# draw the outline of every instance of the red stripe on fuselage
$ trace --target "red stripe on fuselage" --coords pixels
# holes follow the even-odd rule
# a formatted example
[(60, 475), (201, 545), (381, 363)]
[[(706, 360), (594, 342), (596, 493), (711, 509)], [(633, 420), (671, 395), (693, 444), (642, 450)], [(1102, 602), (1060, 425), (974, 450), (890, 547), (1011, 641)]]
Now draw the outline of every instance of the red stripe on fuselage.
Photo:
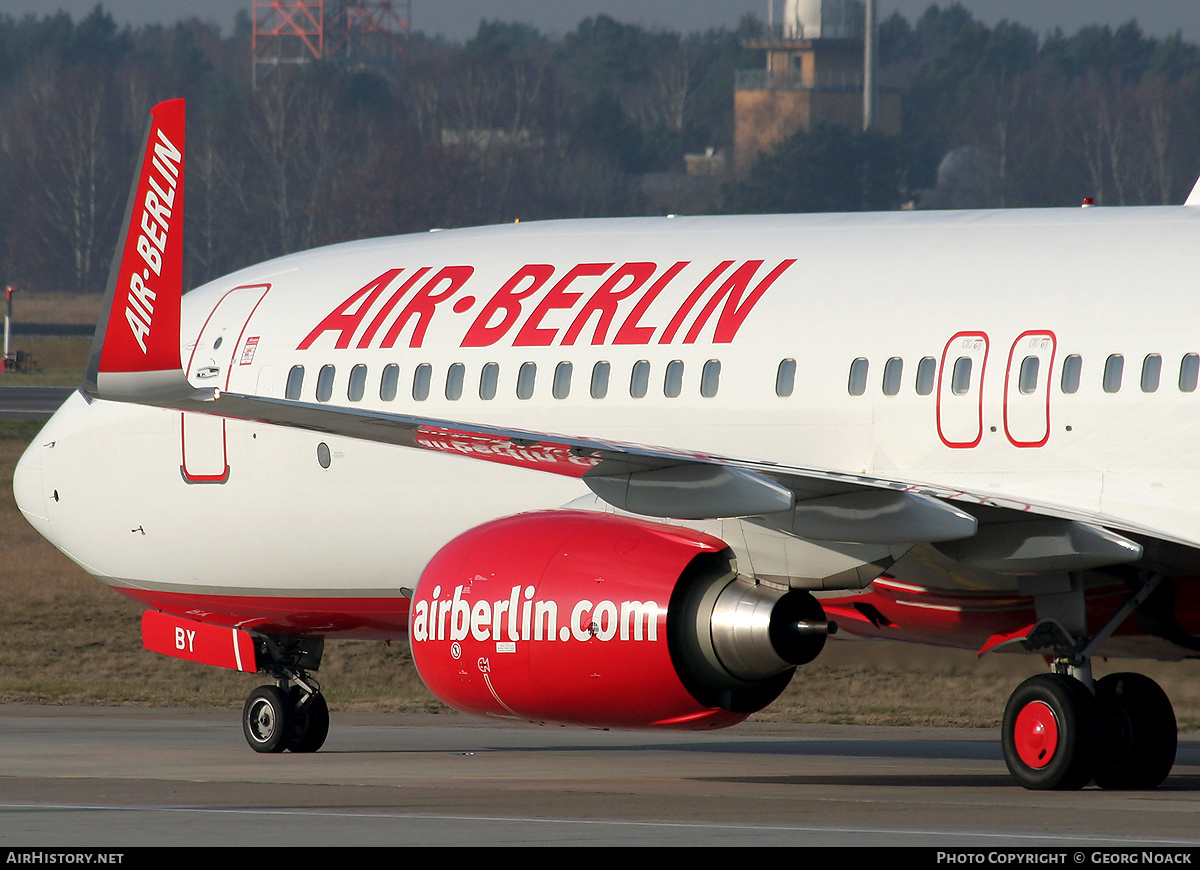
[(334, 637), (350, 639), (393, 640), (407, 637), (409, 600), (398, 594), (394, 597), (352, 597), (248, 596), (168, 592), (117, 587), (118, 591), (152, 608), (202, 622), (240, 628), (260, 633), (308, 637)]

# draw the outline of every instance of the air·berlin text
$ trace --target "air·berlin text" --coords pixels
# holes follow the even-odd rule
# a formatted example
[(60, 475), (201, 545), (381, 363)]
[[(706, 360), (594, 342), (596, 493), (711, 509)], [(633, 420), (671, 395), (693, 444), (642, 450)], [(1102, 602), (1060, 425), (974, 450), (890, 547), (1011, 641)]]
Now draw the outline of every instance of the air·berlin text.
[(155, 293), (147, 284), (151, 274), (161, 276), (163, 255), (166, 250), (180, 173), (181, 152), (159, 127), (156, 131), (156, 141), (152, 141), (153, 156), (145, 167), (143, 183), (139, 187), (142, 209), (138, 226), (140, 230), (135, 247), (144, 267), (139, 271), (135, 266), (130, 272), (126, 312), (126, 320), (143, 354), (148, 353), (146, 341), (150, 334), (154, 312)]
[[(762, 260), (726, 261), (700, 268), (685, 260), (661, 267), (653, 262), (582, 263), (564, 269), (548, 264), (527, 264), (517, 269), (498, 289), (488, 293), (470, 285), (476, 269), (467, 265), (389, 269), (350, 295), (311, 330), (297, 348), (305, 351), (331, 333), (335, 348), (394, 348), (404, 335), (410, 348), (421, 347), (431, 323), (456, 315), (464, 318), (460, 348), (487, 347), (503, 344), (515, 347), (602, 345), (694, 344), (710, 327), (713, 344), (731, 343), (759, 300), (796, 261), (789, 258), (771, 267)], [(649, 309), (661, 297), (653, 315)]]

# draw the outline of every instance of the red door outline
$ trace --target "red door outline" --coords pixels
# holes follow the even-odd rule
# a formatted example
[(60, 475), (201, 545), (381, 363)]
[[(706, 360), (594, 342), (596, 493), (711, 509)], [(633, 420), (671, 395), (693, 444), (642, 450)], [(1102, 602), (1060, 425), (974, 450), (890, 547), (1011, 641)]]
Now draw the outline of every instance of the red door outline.
[[(937, 425), (939, 437), (946, 446), (955, 449), (973, 448), (981, 442), (983, 430), (983, 390), (990, 344), (987, 334), (980, 331), (965, 331), (954, 334), (944, 347), (939, 368), (937, 390)], [(947, 437), (946, 428), (943, 423), (943, 400), (944, 392), (943, 381), (946, 376), (947, 361), (953, 346), (962, 340), (979, 341), (983, 343), (982, 354), (977, 385), (973, 387), (977, 391), (976, 424), (974, 437), (966, 440), (953, 440)]]
[[(1004, 424), (1006, 437), (1015, 446), (1021, 448), (1034, 448), (1044, 446), (1048, 441), (1050, 433), (1050, 411), (1051, 385), (1057, 348), (1056, 334), (1049, 330), (1030, 330), (1021, 334), (1014, 341), (1010, 349), (1006, 366), (1004, 393)], [(1043, 379), (1045, 392), (1044, 413), (1044, 431), (1039, 439), (1031, 440), (1023, 440), (1014, 436), (1010, 422), (1009, 398), (1010, 394), (1010, 382), (1013, 377), (1013, 361), (1019, 345), (1026, 339), (1040, 336), (1050, 342), (1049, 362), (1045, 367), (1044, 377), (1039, 371), (1038, 388), (1043, 388)]]
[[(198, 413), (181, 412), (181, 470), (184, 480), (189, 483), (225, 483), (229, 476), (225, 420)], [(189, 469), (188, 433), (191, 429), (193, 446), (198, 441), (204, 443), (214, 441), (219, 422), (221, 460), (222, 470), (214, 473), (205, 473), (194, 469)], [(193, 467), (197, 462), (195, 445), (191, 453)]]

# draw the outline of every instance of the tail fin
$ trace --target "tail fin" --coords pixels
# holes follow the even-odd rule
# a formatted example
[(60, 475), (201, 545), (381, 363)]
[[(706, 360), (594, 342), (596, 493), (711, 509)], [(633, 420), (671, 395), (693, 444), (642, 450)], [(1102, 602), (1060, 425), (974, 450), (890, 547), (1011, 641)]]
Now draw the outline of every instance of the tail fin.
[(185, 104), (181, 98), (160, 103), (152, 109), (139, 168), (132, 187), (83, 384), (83, 392), (95, 398), (151, 402), (189, 390), (180, 360), (180, 305), (182, 285)]

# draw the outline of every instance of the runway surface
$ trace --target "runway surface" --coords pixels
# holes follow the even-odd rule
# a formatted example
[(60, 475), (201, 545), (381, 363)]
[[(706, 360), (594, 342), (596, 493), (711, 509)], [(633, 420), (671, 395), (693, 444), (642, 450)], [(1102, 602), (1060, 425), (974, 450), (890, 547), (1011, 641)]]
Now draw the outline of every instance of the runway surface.
[(709, 734), (608, 732), (503, 724), (445, 715), (334, 714), (327, 747), (315, 755), (256, 756), (244, 743), (237, 711), (76, 708), (0, 706), (0, 841), (4, 846), (353, 845), (699, 845), (716, 846), (817, 845), (1107, 848), (1200, 845), (1200, 741), (1184, 739), (1173, 776), (1156, 792), (1029, 793), (1012, 784), (991, 731), (751, 724)]
[(0, 420), (31, 420), (48, 419), (76, 389), (72, 387), (16, 386), (0, 384)]

